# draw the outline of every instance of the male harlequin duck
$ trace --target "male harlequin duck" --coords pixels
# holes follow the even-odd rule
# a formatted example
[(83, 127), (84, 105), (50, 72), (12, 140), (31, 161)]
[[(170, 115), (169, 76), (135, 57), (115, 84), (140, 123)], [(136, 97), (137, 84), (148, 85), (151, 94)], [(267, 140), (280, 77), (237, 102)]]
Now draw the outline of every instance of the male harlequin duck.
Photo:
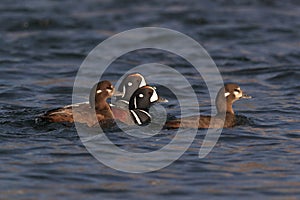
[[(51, 122), (67, 122), (74, 123), (73, 114), (76, 115), (76, 122), (82, 123), (86, 123), (90, 127), (96, 125), (97, 121), (94, 116), (94, 114), (96, 111), (97, 118), (99, 123), (109, 121), (113, 120), (114, 118), (113, 114), (110, 107), (108, 103), (106, 102), (108, 98), (112, 97), (114, 95), (121, 95), (115, 92), (115, 88), (110, 82), (105, 80), (95, 84), (91, 90), (89, 100), (89, 104), (85, 103), (81, 103), (73, 105), (66, 106), (62, 108), (51, 110), (45, 113), (44, 115), (40, 116), (40, 119), (45, 120)], [(95, 112), (90, 111), (95, 108)], [(71, 111), (75, 109), (74, 113)]]
[(167, 121), (164, 127), (169, 129), (182, 127), (189, 128), (209, 128), (209, 125), (211, 125), (211, 128), (228, 128), (233, 127), (238, 124), (238, 120), (232, 108), (232, 104), (236, 101), (243, 98), (251, 98), (251, 96), (245, 95), (238, 85), (233, 83), (226, 84), (220, 89), (217, 95), (216, 101), (217, 115), (212, 117), (210, 116), (197, 116), (187, 117), (179, 119)]
[(128, 109), (129, 102), (132, 95), (137, 89), (146, 85), (147, 85), (145, 78), (139, 73), (133, 73), (128, 75), (123, 79), (118, 88), (118, 91), (122, 92), (123, 95), (116, 98), (116, 101), (113, 106), (117, 106), (116, 107)]
[(117, 119), (122, 122), (126, 124), (131, 124), (132, 120), (131, 119), (131, 115), (128, 111), (129, 107), (129, 103), (130, 99), (133, 94), (137, 89), (147, 85), (145, 78), (139, 73), (134, 73), (127, 75), (121, 82), (121, 83), (118, 88), (118, 91), (123, 93), (123, 95), (116, 98), (116, 101), (111, 104), (110, 105), (114, 115), (115, 119)]
[[(117, 97), (115, 102), (111, 106), (112, 111), (116, 120), (120, 121), (128, 125), (131, 125), (135, 123), (138, 125), (145, 125), (151, 121), (151, 117), (148, 112), (151, 104), (157, 101), (152, 101), (154, 97), (148, 98), (152, 95), (157, 96), (156, 90), (152, 87), (147, 85), (145, 78), (139, 73), (132, 73), (125, 77), (118, 88), (118, 90), (124, 94)], [(158, 97), (157, 102), (167, 102), (165, 98)], [(137, 100), (137, 107), (134, 107), (135, 104), (129, 103)], [(143, 94), (143, 98), (139, 97), (142, 96)], [(136, 96), (138, 94), (141, 96)], [(134, 120), (131, 118), (134, 117)]]
[[(144, 86), (142, 87), (137, 89), (133, 94), (130, 99), (129, 104), (129, 109), (125, 110), (122, 116), (122, 118), (115, 118), (117, 119), (124, 123), (128, 125), (131, 125), (136, 124), (140, 126), (142, 125), (146, 125), (151, 122), (151, 116), (149, 113), (149, 109), (151, 105), (155, 102), (167, 102), (167, 100), (160, 97), (158, 95), (156, 91), (153, 87), (149, 86)], [(114, 109), (112, 109), (112, 110), (114, 114)]]

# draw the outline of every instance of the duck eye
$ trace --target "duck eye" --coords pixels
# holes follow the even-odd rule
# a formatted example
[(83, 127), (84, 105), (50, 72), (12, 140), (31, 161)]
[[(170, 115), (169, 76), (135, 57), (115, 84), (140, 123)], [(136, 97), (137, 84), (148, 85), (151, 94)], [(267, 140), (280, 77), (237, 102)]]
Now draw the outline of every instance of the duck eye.
[(139, 97), (142, 98), (145, 96), (143, 94), (139, 94)]
[(132, 86), (133, 85), (132, 82), (128, 82), (128, 86)]

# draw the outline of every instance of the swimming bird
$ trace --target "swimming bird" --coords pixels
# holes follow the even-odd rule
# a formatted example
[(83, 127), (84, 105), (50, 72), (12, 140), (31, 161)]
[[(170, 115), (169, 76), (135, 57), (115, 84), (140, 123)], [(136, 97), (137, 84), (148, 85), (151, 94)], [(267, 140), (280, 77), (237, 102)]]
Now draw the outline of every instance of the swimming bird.
[(217, 114), (214, 116), (195, 116), (187, 117), (179, 119), (167, 121), (164, 127), (168, 129), (172, 129), (181, 127), (188, 128), (229, 128), (238, 125), (238, 118), (235, 114), (232, 106), (235, 101), (246, 98), (251, 98), (251, 96), (244, 94), (239, 85), (234, 83), (229, 83), (224, 85), (219, 91), (216, 98), (215, 102), (217, 110)]
[(116, 100), (112, 106), (116, 106), (116, 107), (128, 109), (129, 102), (131, 97), (135, 91), (139, 88), (143, 87), (143, 86), (147, 85), (146, 81), (143, 75), (139, 73), (133, 73), (128, 75), (121, 81), (121, 82), (118, 88), (118, 91), (122, 93), (123, 95), (116, 97)]
[[(122, 113), (118, 110), (115, 110), (112, 106), (112, 110), (115, 116), (119, 116), (114, 118), (128, 125), (131, 125), (136, 124), (140, 126), (142, 125), (146, 125), (151, 122), (152, 117), (149, 112), (150, 107), (153, 103), (158, 102), (167, 102), (167, 100), (158, 96), (158, 95), (154, 87), (152, 87), (147, 85), (137, 89), (132, 95), (129, 101), (128, 109), (126, 110), (122, 110)], [(119, 113), (115, 114), (116, 111)]]
[[(98, 83), (94, 85), (90, 92), (89, 103), (82, 103), (70, 105), (64, 107), (51, 110), (46, 112), (44, 115), (40, 116), (40, 119), (45, 120), (51, 122), (66, 122), (73, 123), (74, 119), (73, 115), (75, 115), (76, 122), (87, 124), (89, 127), (94, 126), (98, 121), (101, 126), (101, 122), (105, 123), (106, 122), (114, 119), (114, 117), (110, 107), (108, 103), (107, 104), (107, 99), (115, 95), (121, 95), (115, 92), (115, 88), (110, 81), (105, 80)], [(97, 118), (93, 115), (96, 113)]]

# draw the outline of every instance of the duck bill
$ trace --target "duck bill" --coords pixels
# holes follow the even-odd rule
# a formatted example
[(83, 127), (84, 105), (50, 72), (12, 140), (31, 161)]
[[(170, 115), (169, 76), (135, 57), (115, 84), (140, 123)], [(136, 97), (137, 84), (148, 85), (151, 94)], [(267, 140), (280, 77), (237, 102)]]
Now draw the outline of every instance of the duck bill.
[(252, 96), (245, 94), (243, 94), (241, 98), (245, 99), (249, 99), (253, 97)]
[(119, 96), (123, 96), (125, 94), (122, 92), (118, 91), (114, 91), (113, 96), (117, 96), (115, 97)]
[(168, 100), (164, 98), (160, 97), (157, 98), (159, 99), (155, 102), (164, 103), (168, 102)]

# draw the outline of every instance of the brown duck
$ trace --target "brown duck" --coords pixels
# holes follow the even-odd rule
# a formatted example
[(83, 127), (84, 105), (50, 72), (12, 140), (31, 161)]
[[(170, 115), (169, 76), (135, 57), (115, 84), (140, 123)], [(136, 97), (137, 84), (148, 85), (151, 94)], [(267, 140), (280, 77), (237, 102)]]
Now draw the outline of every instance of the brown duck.
[(213, 116), (214, 117), (208, 116), (195, 116), (187, 117), (179, 119), (167, 121), (164, 128), (172, 129), (181, 127), (188, 128), (228, 128), (236, 126), (238, 122), (237, 116), (234, 113), (232, 106), (234, 102), (240, 99), (245, 98), (251, 98), (251, 96), (245, 95), (238, 85), (233, 83), (229, 83), (222, 87), (219, 91), (217, 95), (216, 102), (215, 100), (217, 111), (217, 115)]
[[(113, 96), (115, 92), (115, 88), (109, 81), (105, 80), (98, 83), (94, 85), (94, 86), (91, 90), (89, 99), (89, 103), (81, 103), (67, 106), (49, 111), (40, 117), (43, 121), (44, 120), (51, 122), (66, 122), (73, 123), (75, 118), (77, 122), (86, 124), (91, 127), (92, 126), (99, 122), (100, 124), (106, 122), (113, 120), (114, 118), (113, 114), (109, 105), (107, 102), (107, 99)], [(96, 112), (97, 120), (94, 115)], [(92, 110), (94, 108), (95, 112)]]

